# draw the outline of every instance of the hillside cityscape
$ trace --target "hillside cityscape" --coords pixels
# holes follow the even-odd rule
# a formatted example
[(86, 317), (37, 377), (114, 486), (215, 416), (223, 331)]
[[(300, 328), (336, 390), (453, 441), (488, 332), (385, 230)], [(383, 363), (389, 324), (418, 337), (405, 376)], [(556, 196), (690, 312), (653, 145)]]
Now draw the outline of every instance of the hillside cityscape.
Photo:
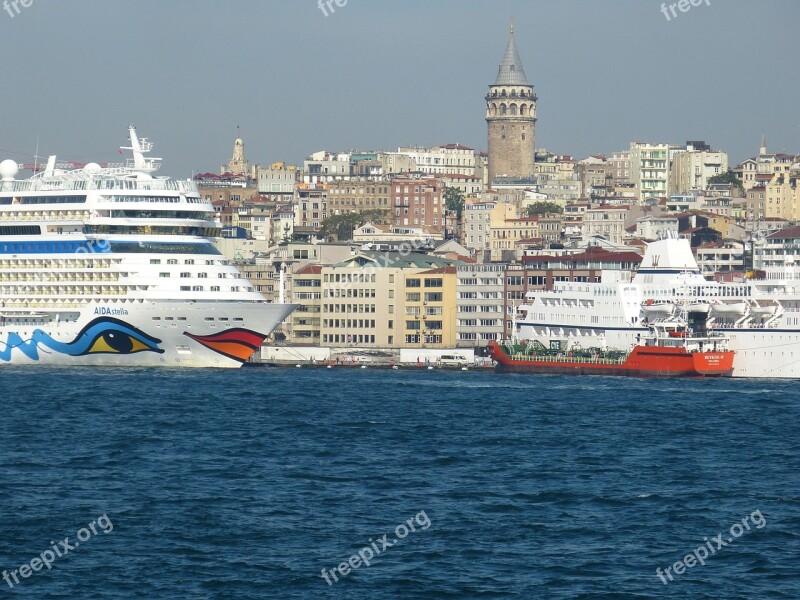
[[(552, 288), (557, 281), (599, 281), (602, 269), (636, 269), (648, 242), (669, 236), (688, 238), (705, 278), (731, 282), (757, 277), (762, 267), (790, 261), (800, 234), (799, 155), (769, 152), (765, 135), (755, 136), (753, 157), (731, 166), (726, 152), (701, 139), (678, 144), (666, 140), (632, 141), (627, 149), (579, 158), (535, 147), (537, 94), (518, 53), (513, 22), (496, 77), (485, 94), (488, 152), (455, 143), (390, 150), (315, 150), (300, 166), (279, 162), (264, 166), (249, 163), (242, 136), (235, 140), (230, 160), (216, 172), (202, 172), (194, 176), (202, 195), (215, 205), (224, 230), (218, 246), (228, 259), (238, 263), (257, 290), (273, 301), (283, 300), (301, 305), (276, 332), (277, 340), (296, 345), (374, 348), (436, 348), (479, 347), (511, 336), (515, 308), (533, 291)], [(369, 282), (364, 280), (364, 267), (371, 267)]]

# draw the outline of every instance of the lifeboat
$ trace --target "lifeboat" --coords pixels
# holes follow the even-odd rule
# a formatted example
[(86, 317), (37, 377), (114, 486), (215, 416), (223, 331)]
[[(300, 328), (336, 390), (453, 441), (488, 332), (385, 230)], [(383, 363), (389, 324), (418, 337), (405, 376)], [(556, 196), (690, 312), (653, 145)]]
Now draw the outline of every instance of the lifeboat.
[(747, 311), (748, 305), (746, 302), (735, 302), (727, 303), (721, 302), (711, 306), (711, 312), (715, 315), (743, 315)]
[(768, 317), (774, 315), (777, 311), (778, 307), (774, 305), (770, 306), (763, 306), (755, 305), (750, 308), (750, 313), (755, 316)]
[(675, 304), (672, 301), (647, 299), (642, 303), (641, 307), (644, 313), (649, 316), (668, 316), (674, 313)]

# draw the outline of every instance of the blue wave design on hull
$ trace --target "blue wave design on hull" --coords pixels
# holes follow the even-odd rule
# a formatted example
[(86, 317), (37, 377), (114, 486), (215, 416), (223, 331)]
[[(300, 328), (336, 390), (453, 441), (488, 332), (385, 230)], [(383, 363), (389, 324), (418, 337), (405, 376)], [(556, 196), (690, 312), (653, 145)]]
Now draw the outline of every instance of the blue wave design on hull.
[(23, 340), (17, 332), (10, 333), (0, 353), (0, 361), (10, 361), (14, 350), (18, 350), (32, 360), (39, 360), (40, 352), (51, 351), (75, 357), (93, 354), (131, 354), (147, 351), (163, 354), (164, 350), (158, 347), (162, 340), (149, 335), (121, 320), (111, 317), (101, 317), (91, 321), (80, 331), (72, 341), (67, 343), (56, 340), (40, 329), (35, 330), (29, 339)]

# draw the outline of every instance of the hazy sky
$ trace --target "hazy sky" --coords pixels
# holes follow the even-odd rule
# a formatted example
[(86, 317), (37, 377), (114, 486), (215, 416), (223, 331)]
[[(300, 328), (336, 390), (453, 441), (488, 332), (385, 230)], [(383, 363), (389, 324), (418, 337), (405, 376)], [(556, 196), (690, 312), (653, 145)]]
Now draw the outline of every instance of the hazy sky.
[(539, 95), (536, 146), (579, 158), (626, 148), (633, 139), (677, 143), (700, 138), (729, 153), (732, 164), (756, 153), (761, 133), (765, 131), (770, 151), (800, 152), (800, 42), (800, 0), (710, 0), (668, 21), (656, 0), (349, 0), (326, 18), (314, 0), (35, 0), (13, 17), (0, 10), (0, 44), (6, 72), (1, 94), (0, 157), (28, 162), (39, 138), (39, 155), (53, 153), (70, 160), (116, 160), (130, 121), (156, 144), (155, 155), (165, 157), (162, 175), (189, 176), (193, 170), (216, 171), (229, 157), (239, 124), (250, 163), (298, 162), (315, 150), (380, 149), (458, 142), (485, 151), (484, 95), (494, 79), (506, 45), (509, 17), (515, 16), (518, 48), (529, 80)]

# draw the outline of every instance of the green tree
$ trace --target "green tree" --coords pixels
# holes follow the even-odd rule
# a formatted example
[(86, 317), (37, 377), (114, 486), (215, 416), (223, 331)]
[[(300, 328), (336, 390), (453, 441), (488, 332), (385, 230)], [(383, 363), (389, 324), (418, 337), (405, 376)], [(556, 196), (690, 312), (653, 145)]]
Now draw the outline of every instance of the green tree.
[(383, 224), (387, 223), (389, 219), (390, 211), (386, 209), (370, 209), (366, 211), (331, 215), (323, 220), (319, 232), (319, 237), (326, 239), (334, 235), (337, 240), (343, 241), (352, 240), (354, 230), (368, 222), (379, 224)]
[(458, 220), (460, 220), (464, 209), (464, 195), (462, 191), (454, 187), (446, 187), (443, 194), (446, 210), (452, 213), (455, 213)]
[(709, 184), (733, 184), (739, 191), (742, 196), (744, 196), (744, 188), (742, 182), (730, 168), (726, 172), (711, 177), (708, 182)]
[(527, 207), (527, 212), (528, 216), (536, 216), (550, 214), (559, 214), (563, 213), (563, 208), (556, 203), (547, 201), (537, 202)]

